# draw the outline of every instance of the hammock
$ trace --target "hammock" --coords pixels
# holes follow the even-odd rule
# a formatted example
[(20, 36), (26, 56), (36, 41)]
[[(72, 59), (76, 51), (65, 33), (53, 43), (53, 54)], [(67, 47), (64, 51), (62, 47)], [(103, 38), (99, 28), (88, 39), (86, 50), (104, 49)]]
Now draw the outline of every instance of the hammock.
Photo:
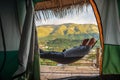
[(51, 57), (51, 54), (47, 53), (49, 54), (44, 55), (46, 54), (42, 55), (39, 56), (42, 58), (48, 59), (54, 61), (58, 63), (65, 64), (69, 64), (74, 62), (82, 58), (83, 57), (85, 56), (77, 57), (64, 57), (64, 56), (60, 54), (56, 55), (52, 55)]
[[(77, 57), (65, 57), (62, 53), (61, 54), (54, 54), (55, 53), (55, 51), (53, 51), (53, 54), (51, 54), (52, 53), (52, 50), (51, 53), (46, 51), (44, 51), (40, 49), (40, 56), (42, 58), (48, 59), (62, 64), (69, 64), (79, 60), (79, 59), (83, 58), (86, 54), (83, 54)], [(96, 40), (96, 42), (92, 45), (91, 50), (97, 42), (98, 40)], [(85, 43), (88, 44), (90, 40), (89, 40), (88, 43)], [(89, 52), (87, 54), (89, 53)]]

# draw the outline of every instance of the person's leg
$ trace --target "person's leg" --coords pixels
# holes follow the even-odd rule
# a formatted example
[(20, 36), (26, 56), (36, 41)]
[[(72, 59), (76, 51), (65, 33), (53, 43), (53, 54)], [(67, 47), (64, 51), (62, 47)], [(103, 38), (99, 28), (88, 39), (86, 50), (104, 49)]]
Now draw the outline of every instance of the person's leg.
[(43, 51), (41, 48), (40, 50), (40, 57), (42, 58), (49, 59), (54, 58), (63, 57), (65, 56), (61, 53), (63, 52), (50, 51)]
[[(81, 46), (86, 46), (89, 40), (90, 39), (84, 39), (82, 43), (82, 44), (79, 45)], [(65, 49), (63, 49), (63, 52), (67, 50)]]
[(63, 53), (65, 57), (80, 57), (85, 55), (89, 53), (90, 49), (92, 48), (96, 41), (95, 38), (91, 38), (88, 43), (89, 44), (79, 46), (74, 48), (69, 49), (64, 52)]

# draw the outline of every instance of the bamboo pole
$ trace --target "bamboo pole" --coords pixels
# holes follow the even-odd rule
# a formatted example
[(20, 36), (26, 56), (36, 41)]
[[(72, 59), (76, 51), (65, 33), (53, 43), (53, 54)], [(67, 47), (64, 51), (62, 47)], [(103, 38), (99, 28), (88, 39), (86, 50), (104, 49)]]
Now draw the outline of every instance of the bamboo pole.
[[(96, 5), (94, 1), (95, 0), (89, 0), (92, 7), (94, 11), (94, 12), (97, 22), (100, 34), (100, 39), (102, 50), (102, 52), (103, 54), (104, 44), (103, 31), (102, 26), (101, 19)], [(99, 66), (100, 70), (100, 74), (102, 74), (102, 55), (104, 54), (99, 55), (101, 56), (100, 61), (100, 65)]]

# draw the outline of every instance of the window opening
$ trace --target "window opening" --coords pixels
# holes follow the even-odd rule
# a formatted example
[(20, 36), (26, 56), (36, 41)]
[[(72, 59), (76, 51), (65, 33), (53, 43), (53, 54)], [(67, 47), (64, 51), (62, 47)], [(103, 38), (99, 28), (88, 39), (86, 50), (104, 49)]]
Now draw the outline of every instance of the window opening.
[(63, 12), (57, 11), (55, 14), (52, 10), (48, 10), (36, 11), (35, 15), (35, 19), (38, 36), (39, 48), (40, 48), (46, 51), (56, 51), (61, 52), (65, 49), (68, 49), (75, 46), (79, 46), (82, 42), (83, 40), (88, 38), (89, 39), (93, 37), (97, 40), (98, 40), (94, 47), (90, 50), (89, 54), (85, 55), (84, 57), (80, 59), (75, 62), (68, 64), (60, 64), (56, 62), (51, 60), (45, 59), (40, 58), (40, 63), (41, 79), (54, 79), (67, 77), (74, 76), (86, 76), (95, 75), (99, 75), (99, 62), (100, 58), (99, 57), (101, 53), (101, 49), (99, 37), (99, 32), (96, 20), (92, 9), (91, 5), (85, 5), (81, 8), (80, 6), (72, 6), (68, 9), (64, 9), (64, 11)]

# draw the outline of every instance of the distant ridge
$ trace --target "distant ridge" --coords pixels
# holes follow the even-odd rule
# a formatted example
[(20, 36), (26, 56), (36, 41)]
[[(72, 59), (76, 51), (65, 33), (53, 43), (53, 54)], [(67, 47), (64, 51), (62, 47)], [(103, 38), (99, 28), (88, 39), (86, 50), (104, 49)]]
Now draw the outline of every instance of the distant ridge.
[(68, 24), (54, 25), (47, 25), (39, 26), (37, 27), (38, 37), (40, 38), (47, 37), (51, 35), (57, 36), (61, 35), (62, 36), (67, 35), (71, 35), (86, 34), (92, 34), (90, 33), (98, 34), (99, 32), (98, 33), (98, 29), (97, 25), (93, 24), (81, 24), (67, 23)]

